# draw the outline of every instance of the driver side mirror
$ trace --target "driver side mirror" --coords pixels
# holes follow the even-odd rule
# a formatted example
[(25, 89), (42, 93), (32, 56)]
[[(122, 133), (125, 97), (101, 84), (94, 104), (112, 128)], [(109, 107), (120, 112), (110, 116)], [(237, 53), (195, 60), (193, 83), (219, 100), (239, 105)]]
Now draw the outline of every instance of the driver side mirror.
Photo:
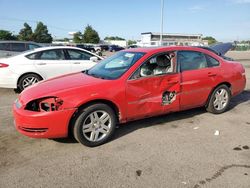
[(91, 58), (90, 56), (90, 61), (94, 62), (98, 62), (98, 58), (94, 56), (92, 56)]

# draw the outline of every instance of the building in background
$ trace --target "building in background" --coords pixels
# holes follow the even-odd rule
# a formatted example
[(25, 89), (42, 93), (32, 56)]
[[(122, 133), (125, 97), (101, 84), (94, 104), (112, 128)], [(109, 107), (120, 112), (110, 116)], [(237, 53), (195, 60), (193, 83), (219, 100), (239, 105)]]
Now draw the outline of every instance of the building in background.
[(126, 47), (127, 45), (127, 41), (125, 40), (104, 40), (103, 42), (104, 44), (113, 45), (117, 45), (122, 47)]
[[(209, 42), (202, 40), (202, 34), (174, 34), (164, 33), (162, 37), (162, 45), (165, 46), (179, 45), (184, 46), (207, 46)], [(160, 46), (160, 33), (146, 32), (145, 33), (141, 33), (141, 41), (139, 42), (138, 43), (139, 46), (147, 47), (154, 46)]]

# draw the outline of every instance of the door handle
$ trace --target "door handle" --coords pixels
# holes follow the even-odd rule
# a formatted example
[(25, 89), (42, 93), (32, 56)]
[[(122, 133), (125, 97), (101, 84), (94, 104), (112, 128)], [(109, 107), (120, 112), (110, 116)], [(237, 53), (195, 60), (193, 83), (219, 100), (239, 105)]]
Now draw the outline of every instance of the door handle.
[(168, 85), (173, 85), (179, 83), (179, 81), (175, 80), (168, 80), (167, 84), (168, 82)]
[(208, 75), (209, 77), (213, 77), (217, 75), (216, 73), (209, 72)]
[(38, 65), (46, 65), (46, 63), (38, 63)]
[(80, 62), (75, 62), (72, 64), (80, 64)]

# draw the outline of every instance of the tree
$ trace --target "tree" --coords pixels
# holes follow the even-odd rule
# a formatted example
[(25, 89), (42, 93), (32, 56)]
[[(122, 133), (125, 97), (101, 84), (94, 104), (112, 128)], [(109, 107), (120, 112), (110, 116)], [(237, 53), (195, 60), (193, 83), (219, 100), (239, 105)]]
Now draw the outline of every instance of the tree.
[(124, 40), (126, 39), (116, 36), (112, 36), (108, 37), (108, 36), (103, 39), (105, 40)]
[(68, 42), (71, 40), (68, 38), (64, 38), (63, 41)]
[(0, 40), (17, 40), (17, 37), (10, 32), (6, 30), (0, 30)]
[(133, 40), (128, 40), (128, 45), (136, 44), (137, 42)]
[(53, 39), (51, 35), (51, 34), (48, 33), (48, 31), (47, 26), (42, 23), (43, 22), (38, 22), (35, 31), (34, 29), (33, 38), (35, 42), (44, 43), (51, 43)]
[(26, 23), (24, 23), (24, 28), (20, 30), (18, 37), (19, 40), (28, 41), (32, 41), (33, 33), (32, 28)]
[(95, 43), (93, 44), (99, 43), (100, 39), (99, 35), (98, 35), (97, 31), (96, 31), (91, 27), (93, 26), (88, 25), (87, 26), (84, 31), (82, 38), (84, 43)]
[(203, 40), (207, 40), (209, 45), (216, 43), (218, 41), (216, 39), (210, 36), (206, 36), (208, 37), (204, 37)]
[(79, 30), (79, 32), (74, 33), (73, 38), (73, 42), (76, 43), (81, 43), (82, 41), (82, 34)]

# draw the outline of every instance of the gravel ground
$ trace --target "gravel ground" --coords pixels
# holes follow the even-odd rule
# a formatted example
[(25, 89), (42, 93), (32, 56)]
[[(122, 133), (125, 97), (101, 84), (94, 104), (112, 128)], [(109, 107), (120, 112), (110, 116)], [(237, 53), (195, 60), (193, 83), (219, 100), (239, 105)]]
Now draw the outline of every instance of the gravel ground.
[[(220, 115), (215, 115), (208, 113), (202, 108), (190, 110), (128, 123), (116, 130), (115, 138), (107, 144), (94, 148), (88, 148), (69, 139), (60, 139), (56, 141), (47, 139), (32, 139), (19, 134), (14, 128), (11, 109), (11, 105), (17, 96), (11, 89), (0, 89), (0, 188), (23, 187), (141, 187), (187, 187), (196, 188), (201, 187), (236, 188), (250, 188), (250, 141), (249, 137), (250, 129), (250, 52), (231, 52), (227, 55), (237, 59), (246, 67), (248, 83), (244, 92), (232, 99), (229, 111)], [(214, 134), (219, 131), (219, 135)]]

